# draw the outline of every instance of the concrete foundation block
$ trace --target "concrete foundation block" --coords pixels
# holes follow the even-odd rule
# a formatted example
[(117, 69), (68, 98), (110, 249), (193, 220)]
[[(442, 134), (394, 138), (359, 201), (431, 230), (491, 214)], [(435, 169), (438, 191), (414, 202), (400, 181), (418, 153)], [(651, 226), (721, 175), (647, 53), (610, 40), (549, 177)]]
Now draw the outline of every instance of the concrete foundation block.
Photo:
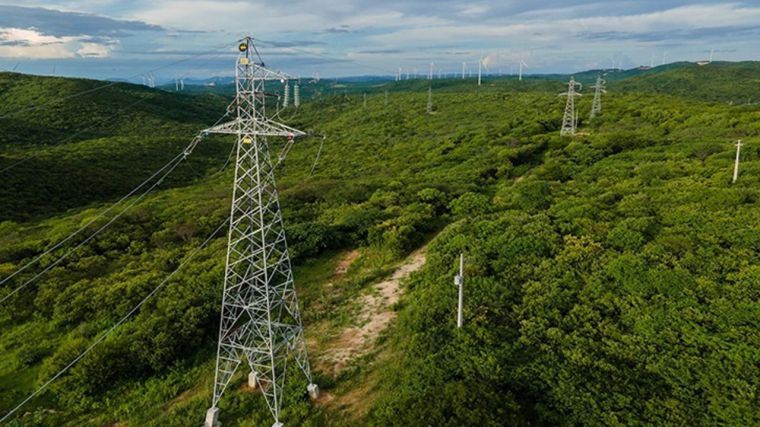
[(204, 427), (219, 427), (218, 417), (219, 413), (219, 408), (213, 407), (208, 409), (205, 420)]
[(309, 395), (312, 400), (316, 400), (319, 396), (319, 389), (317, 385), (318, 384), (310, 384), (307, 386), (307, 390)]
[(257, 387), (257, 374), (254, 372), (250, 372), (248, 376), (248, 386), (252, 389), (256, 389)]

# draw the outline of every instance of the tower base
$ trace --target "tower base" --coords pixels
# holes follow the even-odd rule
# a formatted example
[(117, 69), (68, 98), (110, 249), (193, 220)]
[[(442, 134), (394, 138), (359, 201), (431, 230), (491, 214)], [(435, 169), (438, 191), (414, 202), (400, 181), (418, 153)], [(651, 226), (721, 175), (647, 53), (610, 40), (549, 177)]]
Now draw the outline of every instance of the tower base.
[(309, 395), (312, 400), (316, 400), (319, 396), (319, 389), (317, 385), (312, 383), (307, 386), (307, 390)]
[(250, 372), (248, 378), (248, 386), (252, 389), (256, 389), (257, 387), (257, 374), (254, 372)]
[(218, 421), (219, 408), (213, 407), (208, 409), (204, 423), (204, 427), (218, 427), (221, 425)]

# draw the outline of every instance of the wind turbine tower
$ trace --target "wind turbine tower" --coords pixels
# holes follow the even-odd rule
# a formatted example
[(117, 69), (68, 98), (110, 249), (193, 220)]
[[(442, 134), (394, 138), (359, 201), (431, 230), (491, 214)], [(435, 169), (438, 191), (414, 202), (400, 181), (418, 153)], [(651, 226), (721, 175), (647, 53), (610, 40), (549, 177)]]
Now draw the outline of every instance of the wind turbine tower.
[(482, 52), (480, 58), (479, 56), (478, 67), (478, 86), (481, 86), (482, 80), (482, 73), (483, 57)]
[(528, 68), (528, 66), (525, 62), (522, 55), (521, 55), (519, 63), (519, 81), (522, 81), (523, 73), (523, 68)]
[(566, 96), (567, 98), (561, 131), (561, 136), (574, 136), (576, 131), (577, 123), (577, 117), (575, 111), (574, 101), (576, 96), (581, 96), (581, 94), (577, 93), (576, 88), (581, 91), (582, 87), (581, 83), (575, 81), (573, 76), (568, 84), (568, 92), (560, 94), (560, 96)]
[(602, 109), (602, 94), (606, 92), (605, 86), (606, 82), (601, 75), (599, 75), (594, 86), (591, 87), (595, 89), (591, 112), (590, 115), (590, 119), (594, 118), (601, 113)]
[(234, 104), (237, 117), (229, 122), (207, 129), (204, 133), (236, 135), (236, 159), (231, 208), (231, 212), (212, 405), (206, 414), (205, 427), (218, 427), (218, 403), (239, 367), (245, 361), (249, 370), (248, 384), (261, 390), (275, 422), (274, 427), (283, 427), (280, 418), (287, 364), (292, 357), (309, 382), (307, 389), (312, 399), (318, 397), (318, 387), (313, 384), (297, 299), (272, 162), (267, 137), (296, 138), (306, 133), (269, 119), (266, 114), (266, 82), (290, 80), (291, 76), (266, 68), (255, 49), (253, 38), (247, 37), (240, 42), (236, 68), (236, 95)]

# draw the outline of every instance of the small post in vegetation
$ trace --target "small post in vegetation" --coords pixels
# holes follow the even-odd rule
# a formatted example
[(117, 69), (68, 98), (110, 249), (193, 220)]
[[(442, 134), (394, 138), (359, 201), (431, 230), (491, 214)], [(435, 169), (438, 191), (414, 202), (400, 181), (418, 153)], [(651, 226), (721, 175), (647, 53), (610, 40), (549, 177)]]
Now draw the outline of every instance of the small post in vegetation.
[(743, 145), (741, 140), (738, 140), (736, 144), (736, 155), (734, 171), (733, 176), (732, 183), (736, 182), (738, 178), (740, 155), (742, 145)]
[(363, 107), (366, 108), (367, 106), (367, 96), (366, 92), (364, 93), (363, 94)]
[(461, 252), (459, 262), (459, 274), (455, 276), (455, 284), (458, 288), (458, 300), (457, 323), (457, 328), (461, 328), (463, 324), (463, 268), (464, 258)]

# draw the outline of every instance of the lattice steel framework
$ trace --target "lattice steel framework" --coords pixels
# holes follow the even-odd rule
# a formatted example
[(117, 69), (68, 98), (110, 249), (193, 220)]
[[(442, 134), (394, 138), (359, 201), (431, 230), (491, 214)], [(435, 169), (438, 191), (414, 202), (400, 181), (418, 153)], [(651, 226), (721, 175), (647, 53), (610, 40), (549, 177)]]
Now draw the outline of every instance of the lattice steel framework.
[(576, 82), (573, 77), (568, 84), (568, 92), (560, 94), (560, 96), (566, 96), (567, 98), (561, 131), (561, 136), (574, 136), (577, 128), (577, 117), (575, 113), (575, 108), (574, 101), (576, 96), (580, 96), (582, 95), (576, 92), (576, 86), (580, 91), (582, 88), (581, 82)]
[(598, 75), (595, 85), (591, 88), (595, 89), (594, 94), (590, 116), (590, 120), (601, 114), (602, 108), (602, 94), (606, 93), (605, 86), (606, 82), (601, 75), (599, 77)]
[(268, 119), (266, 115), (266, 99), (265, 82), (277, 79), (287, 84), (290, 77), (282, 73), (265, 68), (258, 55), (252, 40), (249, 36), (241, 42), (236, 67), (236, 118), (229, 122), (207, 129), (206, 133), (237, 135), (236, 158), (229, 236), (214, 388), (213, 403), (206, 416), (206, 427), (217, 426), (218, 403), (236, 371), (245, 359), (250, 369), (249, 384), (259, 389), (264, 396), (277, 426), (283, 425), (279, 422), (287, 363), (292, 356), (309, 381), (309, 393), (315, 398), (317, 390), (312, 380), (281, 212), (267, 137), (283, 137), (289, 140), (306, 134), (300, 131)]

